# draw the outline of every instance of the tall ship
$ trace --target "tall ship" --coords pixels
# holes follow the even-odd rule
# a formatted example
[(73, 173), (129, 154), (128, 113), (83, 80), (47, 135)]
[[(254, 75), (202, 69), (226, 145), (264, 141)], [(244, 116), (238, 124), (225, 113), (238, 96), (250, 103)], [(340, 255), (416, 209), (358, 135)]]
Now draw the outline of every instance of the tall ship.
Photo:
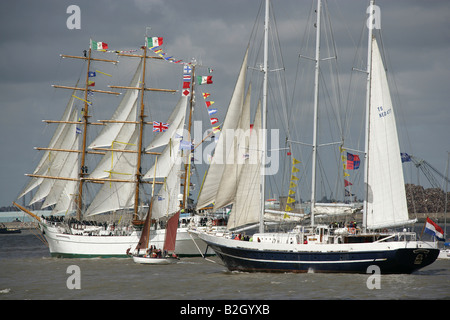
[[(191, 149), (182, 147), (183, 143), (189, 139), (195, 79), (195, 64), (182, 62), (162, 53), (162, 38), (145, 36), (145, 43), (140, 49), (123, 51), (109, 50), (107, 43), (91, 41), (89, 49), (84, 51), (84, 56), (61, 55), (62, 58), (82, 60), (86, 65), (86, 74), (74, 87), (54, 85), (55, 88), (68, 90), (72, 94), (60, 121), (45, 121), (58, 125), (47, 148), (35, 148), (44, 154), (33, 173), (28, 175), (31, 179), (18, 198), (33, 192), (30, 204), (41, 202), (43, 208), (53, 209), (50, 217), (40, 217), (26, 207), (14, 202), (17, 207), (37, 220), (40, 229), (48, 245), (51, 255), (57, 257), (127, 257), (127, 253), (135, 249), (140, 238), (145, 218), (151, 213), (152, 221), (149, 237), (152, 244), (162, 248), (168, 219), (177, 212), (183, 216), (177, 230), (176, 253), (180, 256), (199, 256), (198, 246), (186, 230), (193, 217), (186, 213), (189, 192), (186, 186)], [(104, 64), (117, 64), (118, 60), (106, 59), (111, 55), (131, 60), (135, 70), (129, 85), (125, 86), (110, 85), (108, 90), (96, 89), (95, 80), (102, 75), (111, 76), (104, 72)], [(175, 68), (183, 88), (165, 89), (147, 87), (146, 78), (162, 67)], [(93, 95), (121, 95), (120, 102), (110, 119), (92, 122), (93, 100), (96, 108), (107, 107), (97, 103)], [(169, 106), (161, 99), (151, 105), (169, 111), (168, 118), (148, 122), (145, 104), (155, 94), (179, 94), (178, 102)], [(99, 126), (98, 134), (94, 134), (93, 126)]]
[[(436, 243), (419, 240), (414, 232), (410, 232), (405, 226), (413, 224), (416, 220), (410, 220), (408, 214), (403, 173), (395, 116), (395, 107), (392, 102), (385, 69), (373, 28), (368, 27), (367, 69), (362, 71), (367, 74), (365, 139), (364, 158), (364, 195), (362, 229), (355, 225), (321, 224), (316, 222), (315, 170), (317, 163), (317, 113), (319, 102), (318, 96), (321, 70), (320, 66), (321, 20), (322, 0), (317, 1), (316, 14), (316, 52), (313, 60), (315, 64), (314, 93), (314, 132), (312, 150), (312, 173), (311, 212), (297, 214), (310, 220), (310, 225), (298, 225), (289, 231), (275, 232), (268, 230), (269, 224), (266, 220), (265, 198), (267, 139), (267, 123), (268, 113), (267, 98), (269, 65), (268, 56), (268, 34), (271, 27), (270, 14), (270, 0), (265, 1), (264, 39), (264, 60), (260, 69), (264, 77), (262, 106), (256, 109), (254, 123), (248, 139), (235, 138), (234, 150), (248, 150), (243, 163), (229, 161), (225, 165), (215, 159), (231, 153), (225, 148), (217, 150), (211, 163), (205, 182), (210, 184), (206, 191), (202, 189), (197, 208), (214, 202), (216, 206), (233, 205), (228, 222), (228, 231), (219, 233), (205, 230), (193, 230), (220, 258), (230, 271), (263, 272), (322, 272), (367, 273), (377, 267), (382, 274), (409, 273), (434, 263), (439, 253)], [(249, 69), (247, 49), (237, 82), (235, 91), (224, 124), (224, 129), (248, 128), (248, 124), (235, 120), (245, 118), (243, 114), (248, 114), (246, 102), (251, 93), (251, 87), (246, 88), (245, 78)], [(291, 209), (294, 203), (292, 196), (283, 210), (285, 217), (293, 216)], [(252, 224), (260, 229), (250, 236), (244, 236), (244, 230)], [(367, 13), (373, 13), (375, 1), (371, 0)], [(292, 168), (299, 162), (292, 158)], [(218, 140), (218, 148), (226, 142)], [(215, 181), (221, 181), (216, 186)]]

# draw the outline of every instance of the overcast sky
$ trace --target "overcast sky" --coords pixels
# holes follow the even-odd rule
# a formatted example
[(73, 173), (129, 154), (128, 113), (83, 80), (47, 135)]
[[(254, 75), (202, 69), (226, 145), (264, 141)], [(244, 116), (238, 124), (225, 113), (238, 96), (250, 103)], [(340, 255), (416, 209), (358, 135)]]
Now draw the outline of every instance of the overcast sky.
[[(110, 0), (82, 1), (36, 0), (0, 1), (0, 164), (0, 206), (10, 206), (26, 183), (25, 173), (31, 173), (39, 153), (32, 148), (47, 146), (49, 129), (42, 119), (60, 119), (70, 93), (56, 93), (51, 84), (74, 84), (82, 72), (80, 63), (61, 61), (59, 54), (81, 55), (83, 50), (88, 48), (90, 38), (108, 43), (114, 49), (133, 49), (142, 45), (146, 27), (151, 27), (151, 33), (163, 37), (166, 51), (188, 62), (193, 57), (214, 69), (214, 91), (216, 104), (227, 106), (260, 4), (260, 0), (138, 0), (116, 1)], [(444, 172), (450, 145), (450, 2), (446, 0), (379, 0), (384, 46), (388, 52), (402, 106), (403, 122), (407, 124), (410, 144), (402, 149), (428, 161), (440, 171)], [(273, 0), (282, 50), (285, 54), (286, 75), (292, 78), (296, 65), (306, 19), (312, 0)], [(365, 11), (369, 2), (364, 0), (329, 0), (330, 7), (338, 8), (332, 15), (335, 39), (341, 50), (352, 57), (366, 17)], [(68, 29), (66, 23), (70, 15), (66, 12), (68, 5), (78, 5), (81, 10), (81, 29)]]

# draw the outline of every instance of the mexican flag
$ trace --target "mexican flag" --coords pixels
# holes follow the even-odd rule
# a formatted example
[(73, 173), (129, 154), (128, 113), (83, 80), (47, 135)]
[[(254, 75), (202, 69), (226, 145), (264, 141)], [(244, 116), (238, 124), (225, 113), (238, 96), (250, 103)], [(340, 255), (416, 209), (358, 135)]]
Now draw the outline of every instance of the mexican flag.
[(108, 49), (108, 45), (106, 43), (102, 42), (96, 42), (91, 40), (91, 48), (94, 50), (103, 50)]
[(204, 84), (210, 84), (214, 83), (212, 81), (212, 76), (197, 76), (197, 81), (199, 85)]
[(163, 38), (161, 37), (147, 37), (147, 46), (150, 48), (161, 46), (163, 43)]

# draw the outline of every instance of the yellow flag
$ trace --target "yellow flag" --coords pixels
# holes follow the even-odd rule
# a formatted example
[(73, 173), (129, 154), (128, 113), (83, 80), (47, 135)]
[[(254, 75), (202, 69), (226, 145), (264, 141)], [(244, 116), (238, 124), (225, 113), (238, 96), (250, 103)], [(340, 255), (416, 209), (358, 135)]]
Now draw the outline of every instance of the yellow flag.
[(297, 176), (291, 175), (291, 180), (295, 181), (300, 179), (296, 177)]
[(301, 171), (297, 168), (295, 167), (294, 167), (292, 167), (292, 173), (297, 172)]
[(289, 188), (294, 188), (298, 186), (293, 182), (291, 180)]
[(293, 159), (293, 165), (300, 163), (301, 163), (301, 162), (294, 158)]
[(287, 219), (291, 217), (289, 215), (285, 213), (283, 217), (283, 219)]
[(295, 200), (289, 197), (288, 196), (287, 203), (294, 203), (295, 201)]
[(289, 195), (295, 194), (295, 191), (290, 189), (289, 190)]
[(292, 211), (292, 208), (288, 205), (286, 205), (285, 211), (289, 211), (288, 212)]
[(351, 176), (346, 172), (344, 172), (344, 177)]

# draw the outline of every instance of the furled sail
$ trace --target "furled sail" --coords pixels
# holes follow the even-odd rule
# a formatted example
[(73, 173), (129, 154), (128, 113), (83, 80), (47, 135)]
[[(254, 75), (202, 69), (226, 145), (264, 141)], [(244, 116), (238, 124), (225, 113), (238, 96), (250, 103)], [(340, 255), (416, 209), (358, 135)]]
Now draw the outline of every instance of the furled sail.
[[(239, 123), (243, 105), (245, 92), (245, 83), (247, 68), (248, 50), (247, 50), (236, 84), (233, 95), (230, 102), (224, 123), (221, 129), (221, 133), (216, 146), (215, 151), (199, 196), (197, 204), (197, 209), (200, 209), (210, 204), (215, 202), (217, 193), (219, 189), (219, 183), (225, 169), (225, 163), (228, 155), (233, 144), (229, 142), (227, 144), (226, 137), (233, 138), (236, 130)], [(231, 134), (227, 134), (227, 130)]]
[(370, 97), (370, 127), (368, 157), (368, 173), (367, 228), (374, 229), (401, 226), (415, 221), (409, 221), (406, 198), (405, 188), (395, 117), (386, 75), (382, 60), (376, 40), (373, 38), (372, 66), (371, 75), (372, 79)]

